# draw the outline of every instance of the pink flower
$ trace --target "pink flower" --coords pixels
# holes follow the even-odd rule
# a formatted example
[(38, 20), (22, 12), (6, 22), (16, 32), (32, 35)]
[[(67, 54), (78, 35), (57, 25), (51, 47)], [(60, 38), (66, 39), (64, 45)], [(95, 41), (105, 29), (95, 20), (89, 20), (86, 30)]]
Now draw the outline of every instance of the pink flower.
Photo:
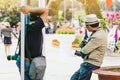
[(120, 16), (117, 16), (117, 19), (120, 20)]
[(116, 25), (116, 22), (114, 22), (113, 21), (112, 26)]
[(114, 16), (116, 15), (112, 14), (111, 15), (111, 19), (114, 19)]
[(108, 18), (109, 17), (109, 13), (106, 13), (106, 17)]

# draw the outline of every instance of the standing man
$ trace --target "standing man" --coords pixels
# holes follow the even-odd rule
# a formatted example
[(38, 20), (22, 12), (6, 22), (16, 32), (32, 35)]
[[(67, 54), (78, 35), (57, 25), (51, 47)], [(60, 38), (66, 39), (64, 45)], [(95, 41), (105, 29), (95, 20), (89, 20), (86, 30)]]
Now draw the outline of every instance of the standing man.
[(99, 26), (99, 21), (95, 14), (90, 14), (86, 16), (85, 24), (87, 29), (88, 29), (88, 31), (92, 32), (92, 33), (89, 39), (87, 44), (82, 48), (79, 54), (80, 54), (84, 61), (80, 66), (80, 70), (79, 68), (72, 76), (70, 80), (90, 80), (92, 73), (93, 70), (100, 68), (101, 65), (103, 61), (104, 55), (106, 51), (107, 47), (107, 36), (105, 31), (100, 27)]
[[(42, 30), (45, 26), (44, 24), (47, 18), (48, 14), (48, 10), (45, 8), (30, 8), (26, 6), (23, 6), (21, 9), (21, 11), (25, 14), (31, 13), (30, 14), (30, 24), (28, 24), (26, 29), (25, 44), (25, 80), (31, 80), (29, 76), (30, 60), (30, 55), (31, 57), (31, 58), (35, 58), (36, 57), (44, 55), (42, 54), (43, 44), (43, 37)], [(19, 56), (18, 55), (17, 61), (16, 63), (20, 70), (20, 63), (21, 59), (20, 61), (21, 57)], [(42, 80), (41, 78), (40, 80)]]

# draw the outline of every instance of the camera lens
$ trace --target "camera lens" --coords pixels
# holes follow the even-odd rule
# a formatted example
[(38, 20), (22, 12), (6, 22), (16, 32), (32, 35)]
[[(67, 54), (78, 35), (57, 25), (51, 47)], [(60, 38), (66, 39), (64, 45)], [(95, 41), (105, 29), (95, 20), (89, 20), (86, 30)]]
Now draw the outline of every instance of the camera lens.
[(12, 55), (8, 55), (7, 58), (8, 60), (12, 60)]
[(8, 55), (7, 58), (9, 60), (16, 60), (18, 56), (18, 54), (14, 54), (16, 55)]

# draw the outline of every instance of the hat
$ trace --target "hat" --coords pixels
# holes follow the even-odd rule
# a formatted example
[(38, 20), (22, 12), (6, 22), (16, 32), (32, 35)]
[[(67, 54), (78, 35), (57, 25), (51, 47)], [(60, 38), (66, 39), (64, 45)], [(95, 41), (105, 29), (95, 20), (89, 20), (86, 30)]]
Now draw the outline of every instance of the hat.
[(9, 22), (5, 22), (4, 24), (5, 26), (10, 27), (10, 23)]
[(99, 21), (96, 15), (94, 14), (90, 14), (88, 15), (87, 15), (85, 20), (85, 24), (88, 25), (99, 23)]

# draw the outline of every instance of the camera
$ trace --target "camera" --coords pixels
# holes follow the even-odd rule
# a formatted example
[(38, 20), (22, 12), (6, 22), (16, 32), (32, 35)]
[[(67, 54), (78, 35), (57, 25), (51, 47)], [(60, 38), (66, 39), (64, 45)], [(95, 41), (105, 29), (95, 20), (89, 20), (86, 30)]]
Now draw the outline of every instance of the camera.
[(13, 54), (15, 55), (9, 55), (7, 56), (7, 60), (16, 60), (18, 56), (18, 54)]
[(83, 40), (80, 44), (80, 48), (83, 48), (87, 43), (87, 41)]
[(80, 51), (77, 51), (76, 49), (75, 54), (75, 55), (80, 56), (81, 56), (81, 55)]
[(82, 56), (80, 57), (87, 59), (89, 58), (89, 54), (84, 54), (83, 52), (79, 51), (76, 50), (74, 55), (78, 56)]

